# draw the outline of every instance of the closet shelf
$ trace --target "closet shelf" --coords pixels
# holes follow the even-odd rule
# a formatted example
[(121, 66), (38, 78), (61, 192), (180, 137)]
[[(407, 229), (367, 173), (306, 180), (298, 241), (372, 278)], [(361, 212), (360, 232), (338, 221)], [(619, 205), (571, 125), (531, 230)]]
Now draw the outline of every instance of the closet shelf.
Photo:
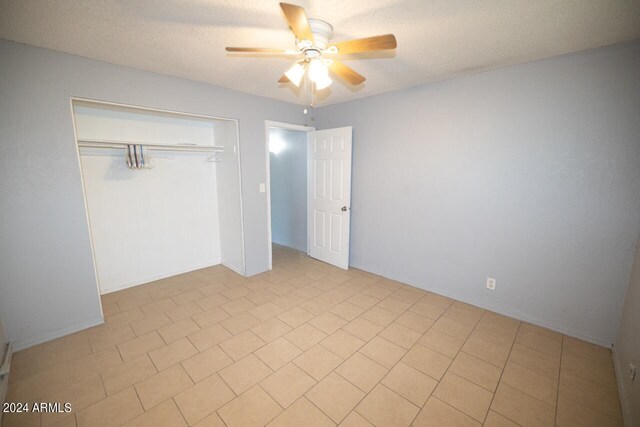
[(78, 139), (78, 147), (105, 148), (109, 148), (113, 149), (124, 148), (128, 145), (144, 145), (148, 150), (155, 151), (177, 151), (200, 152), (221, 152), (225, 151), (224, 146), (198, 146), (194, 144), (154, 144), (136, 141), (123, 141)]

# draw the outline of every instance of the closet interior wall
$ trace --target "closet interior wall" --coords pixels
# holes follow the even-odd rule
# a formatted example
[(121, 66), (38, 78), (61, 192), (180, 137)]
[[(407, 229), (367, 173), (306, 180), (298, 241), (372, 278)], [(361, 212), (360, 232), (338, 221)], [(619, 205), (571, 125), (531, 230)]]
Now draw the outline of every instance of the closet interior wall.
[(223, 147), (223, 151), (219, 154), (219, 161), (216, 165), (216, 174), (218, 202), (218, 210), (220, 237), (220, 249), (221, 263), (241, 275), (246, 275), (245, 262), (244, 232), (243, 221), (242, 188), (240, 164), (240, 154), (238, 126), (236, 121), (228, 121), (220, 120), (213, 123), (214, 138), (216, 145)]
[[(106, 293), (217, 264), (223, 263), (239, 273), (244, 274), (244, 260), (237, 121), (81, 100), (73, 100), (73, 110), (77, 141), (96, 272), (100, 293)], [(146, 147), (151, 167), (138, 170), (129, 169), (125, 161), (126, 143), (141, 144)]]

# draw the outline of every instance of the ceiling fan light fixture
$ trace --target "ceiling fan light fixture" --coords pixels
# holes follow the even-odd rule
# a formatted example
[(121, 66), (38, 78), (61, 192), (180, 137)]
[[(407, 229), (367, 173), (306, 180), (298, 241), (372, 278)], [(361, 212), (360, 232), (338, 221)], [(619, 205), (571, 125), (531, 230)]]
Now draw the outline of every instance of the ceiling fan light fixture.
[(321, 75), (319, 78), (314, 81), (315, 85), (316, 90), (322, 90), (326, 88), (332, 84), (332, 79), (326, 74), (324, 75)]
[(315, 58), (309, 61), (308, 71), (309, 77), (312, 81), (316, 83), (324, 77), (328, 77), (328, 69), (325, 63), (321, 59)]
[(297, 62), (287, 71), (286, 70), (285, 75), (297, 88), (300, 84), (305, 72), (305, 69), (301, 63)]

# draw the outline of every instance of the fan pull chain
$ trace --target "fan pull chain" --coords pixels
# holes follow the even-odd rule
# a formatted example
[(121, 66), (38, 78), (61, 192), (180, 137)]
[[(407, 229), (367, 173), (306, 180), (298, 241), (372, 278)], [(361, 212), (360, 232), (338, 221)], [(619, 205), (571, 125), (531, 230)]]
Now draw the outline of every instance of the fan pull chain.
[[(305, 99), (305, 103), (307, 103), (308, 99), (308, 82), (309, 84), (308, 71), (307, 73), (305, 69), (304, 79), (304, 83)], [(305, 115), (309, 112), (308, 111), (306, 107), (305, 107), (303, 111)]]

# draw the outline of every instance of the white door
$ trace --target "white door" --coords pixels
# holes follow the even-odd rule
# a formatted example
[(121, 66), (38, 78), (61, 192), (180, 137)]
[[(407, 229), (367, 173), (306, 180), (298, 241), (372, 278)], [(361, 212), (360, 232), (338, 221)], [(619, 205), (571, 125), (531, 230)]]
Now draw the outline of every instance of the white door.
[(307, 132), (308, 150), (308, 238), (309, 256), (344, 269), (348, 269), (349, 259), (351, 172), (352, 144), (352, 126), (333, 129)]

